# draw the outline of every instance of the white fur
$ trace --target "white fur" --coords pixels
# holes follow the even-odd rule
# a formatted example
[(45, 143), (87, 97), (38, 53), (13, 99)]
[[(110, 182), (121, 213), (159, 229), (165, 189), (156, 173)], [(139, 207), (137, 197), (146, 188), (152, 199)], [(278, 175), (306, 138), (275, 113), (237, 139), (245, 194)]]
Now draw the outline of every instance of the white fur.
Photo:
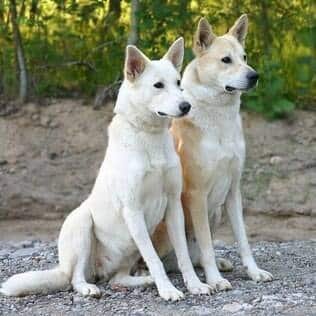
[[(136, 58), (130, 64), (128, 59), (126, 64), (129, 80), (125, 80), (121, 87), (115, 110), (116, 115), (109, 127), (109, 142), (105, 157), (90, 196), (75, 210), (67, 218), (62, 228), (58, 242), (59, 258), (59, 266), (54, 270), (23, 273), (12, 277), (2, 284), (1, 292), (6, 295), (16, 296), (34, 293), (43, 293), (64, 288), (71, 284), (75, 290), (83, 295), (100, 296), (100, 291), (93, 282), (95, 275), (125, 286), (132, 286), (148, 284), (155, 282), (160, 296), (167, 300), (177, 300), (184, 296), (169, 281), (162, 264), (151, 243), (150, 236), (160, 221), (165, 218), (168, 227), (168, 231), (178, 259), (178, 264), (189, 291), (196, 294), (209, 293), (209, 287), (199, 281), (194, 271), (189, 257), (184, 230), (184, 222), (180, 197), (182, 187), (180, 162), (175, 152), (173, 141), (168, 130), (169, 118), (162, 118), (157, 115), (157, 111), (164, 111), (170, 116), (179, 116), (179, 105), (184, 99), (177, 83), (179, 75), (175, 67), (179, 67), (179, 59), (176, 55), (183, 55), (183, 40), (179, 39), (171, 48), (172, 61), (167, 58), (157, 61), (150, 61), (134, 47), (127, 47), (127, 58)], [(149, 268), (151, 276), (146, 277), (130, 276), (130, 270), (140, 257), (141, 253)], [(153, 85), (156, 81), (163, 81), (166, 87), (158, 91)]]

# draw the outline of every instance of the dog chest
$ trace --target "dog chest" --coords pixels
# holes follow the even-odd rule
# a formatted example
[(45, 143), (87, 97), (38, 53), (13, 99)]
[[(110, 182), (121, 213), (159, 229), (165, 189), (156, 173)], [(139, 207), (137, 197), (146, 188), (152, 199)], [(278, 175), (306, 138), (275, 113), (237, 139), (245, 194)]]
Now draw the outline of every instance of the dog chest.
[(147, 200), (144, 206), (144, 213), (146, 224), (147, 227), (150, 234), (152, 234), (157, 226), (162, 220), (164, 217), (166, 211), (167, 203), (167, 195), (163, 193), (160, 197), (156, 197), (156, 199), (148, 200), (150, 199)]
[(224, 204), (234, 178), (240, 175), (243, 163), (243, 153), (242, 144), (239, 144), (234, 141), (218, 142), (209, 142), (207, 145), (207, 155), (204, 155), (209, 159), (204, 160), (203, 164), (204, 168), (203, 168), (207, 181), (206, 181), (208, 189), (208, 204), (213, 207), (219, 206)]

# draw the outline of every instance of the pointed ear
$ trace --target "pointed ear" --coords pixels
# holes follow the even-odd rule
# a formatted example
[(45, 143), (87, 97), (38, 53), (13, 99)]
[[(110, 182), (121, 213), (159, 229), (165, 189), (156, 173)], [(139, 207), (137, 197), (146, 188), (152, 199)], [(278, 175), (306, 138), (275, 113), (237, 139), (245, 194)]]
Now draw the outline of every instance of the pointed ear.
[(184, 53), (184, 39), (181, 37), (180, 37), (172, 44), (167, 52), (164, 56), (163, 58), (166, 59), (170, 60), (171, 62), (177, 70), (179, 73), (181, 70), (183, 61)]
[(248, 28), (248, 19), (247, 14), (243, 14), (237, 19), (235, 23), (229, 31), (228, 34), (229, 34), (233, 36), (244, 46)]
[(135, 46), (131, 45), (128, 45), (126, 49), (125, 65), (124, 70), (124, 74), (125, 78), (132, 82), (136, 80), (139, 76), (141, 74), (142, 74), (150, 60)]
[(217, 36), (213, 33), (211, 25), (208, 23), (207, 19), (203, 18), (201, 18), (198, 24), (198, 27), (193, 40), (193, 50), (196, 56), (197, 56), (201, 55), (204, 51), (208, 49), (211, 44), (216, 37)]

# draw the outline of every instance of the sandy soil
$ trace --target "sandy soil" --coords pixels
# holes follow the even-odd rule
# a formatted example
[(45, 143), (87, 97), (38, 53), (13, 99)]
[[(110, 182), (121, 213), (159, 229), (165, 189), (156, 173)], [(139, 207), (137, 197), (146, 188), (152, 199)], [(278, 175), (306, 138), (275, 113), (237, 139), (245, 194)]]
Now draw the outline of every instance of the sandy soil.
[[(44, 105), (29, 104), (18, 111), (8, 109), (7, 113), (0, 113), (0, 135), (6, 135), (0, 138), (0, 240), (39, 238), (45, 240), (50, 240), (56, 236), (63, 218), (89, 194), (104, 155), (107, 143), (107, 126), (113, 116), (112, 103), (96, 111), (81, 100), (52, 100)], [(290, 120), (269, 122), (254, 114), (242, 113), (247, 145), (247, 159), (243, 179), (243, 190), (244, 210), (247, 216), (249, 235), (254, 240), (280, 240), (303, 239), (315, 237), (316, 213), (316, 112), (297, 111)], [(218, 230), (225, 240), (230, 240), (230, 230), (225, 225)]]
[[(254, 215), (248, 214), (245, 218), (249, 240), (253, 242), (262, 240), (273, 241), (308, 240), (306, 239), (316, 238), (315, 228), (316, 224), (315, 218), (312, 219), (306, 216), (290, 216), (286, 217), (282, 216), (277, 217), (273, 216), (260, 214)], [(31, 220), (17, 219), (15, 220), (6, 220), (0, 221), (0, 243), (13, 241), (15, 242), (38, 239), (36, 240), (51, 241), (55, 240), (58, 236), (63, 220)], [(216, 238), (224, 241), (228, 243), (233, 243), (234, 241), (230, 225), (225, 219), (224, 223), (217, 228), (216, 234)]]

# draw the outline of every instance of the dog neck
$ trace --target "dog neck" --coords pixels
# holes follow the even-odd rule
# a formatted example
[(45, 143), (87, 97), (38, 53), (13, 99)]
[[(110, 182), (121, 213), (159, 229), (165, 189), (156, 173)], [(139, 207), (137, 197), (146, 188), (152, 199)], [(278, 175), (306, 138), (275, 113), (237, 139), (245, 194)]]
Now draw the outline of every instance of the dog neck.
[(188, 117), (195, 125), (204, 130), (211, 129), (221, 126), (226, 123), (232, 123), (239, 117), (240, 103), (240, 97), (241, 93), (237, 92), (232, 94), (223, 92), (200, 85), (195, 84), (187, 88), (184, 86), (184, 96), (187, 101), (189, 101), (192, 107)]
[(155, 117), (153, 116), (157, 116), (154, 112), (150, 115), (145, 116), (141, 114), (137, 114), (133, 113), (131, 116), (129, 113), (120, 112), (116, 112), (116, 115), (121, 119), (127, 122), (131, 127), (137, 131), (156, 134), (160, 133), (164, 133), (168, 128), (169, 124), (169, 120), (167, 119), (160, 119), (159, 117)]
[(166, 118), (160, 118), (157, 114), (153, 113), (148, 110), (144, 110), (143, 112), (139, 112), (139, 107), (133, 104), (127, 94), (121, 91), (120, 90), (114, 110), (115, 114), (121, 119), (127, 122), (134, 130), (149, 133), (162, 133), (166, 131), (170, 123), (170, 119)]

